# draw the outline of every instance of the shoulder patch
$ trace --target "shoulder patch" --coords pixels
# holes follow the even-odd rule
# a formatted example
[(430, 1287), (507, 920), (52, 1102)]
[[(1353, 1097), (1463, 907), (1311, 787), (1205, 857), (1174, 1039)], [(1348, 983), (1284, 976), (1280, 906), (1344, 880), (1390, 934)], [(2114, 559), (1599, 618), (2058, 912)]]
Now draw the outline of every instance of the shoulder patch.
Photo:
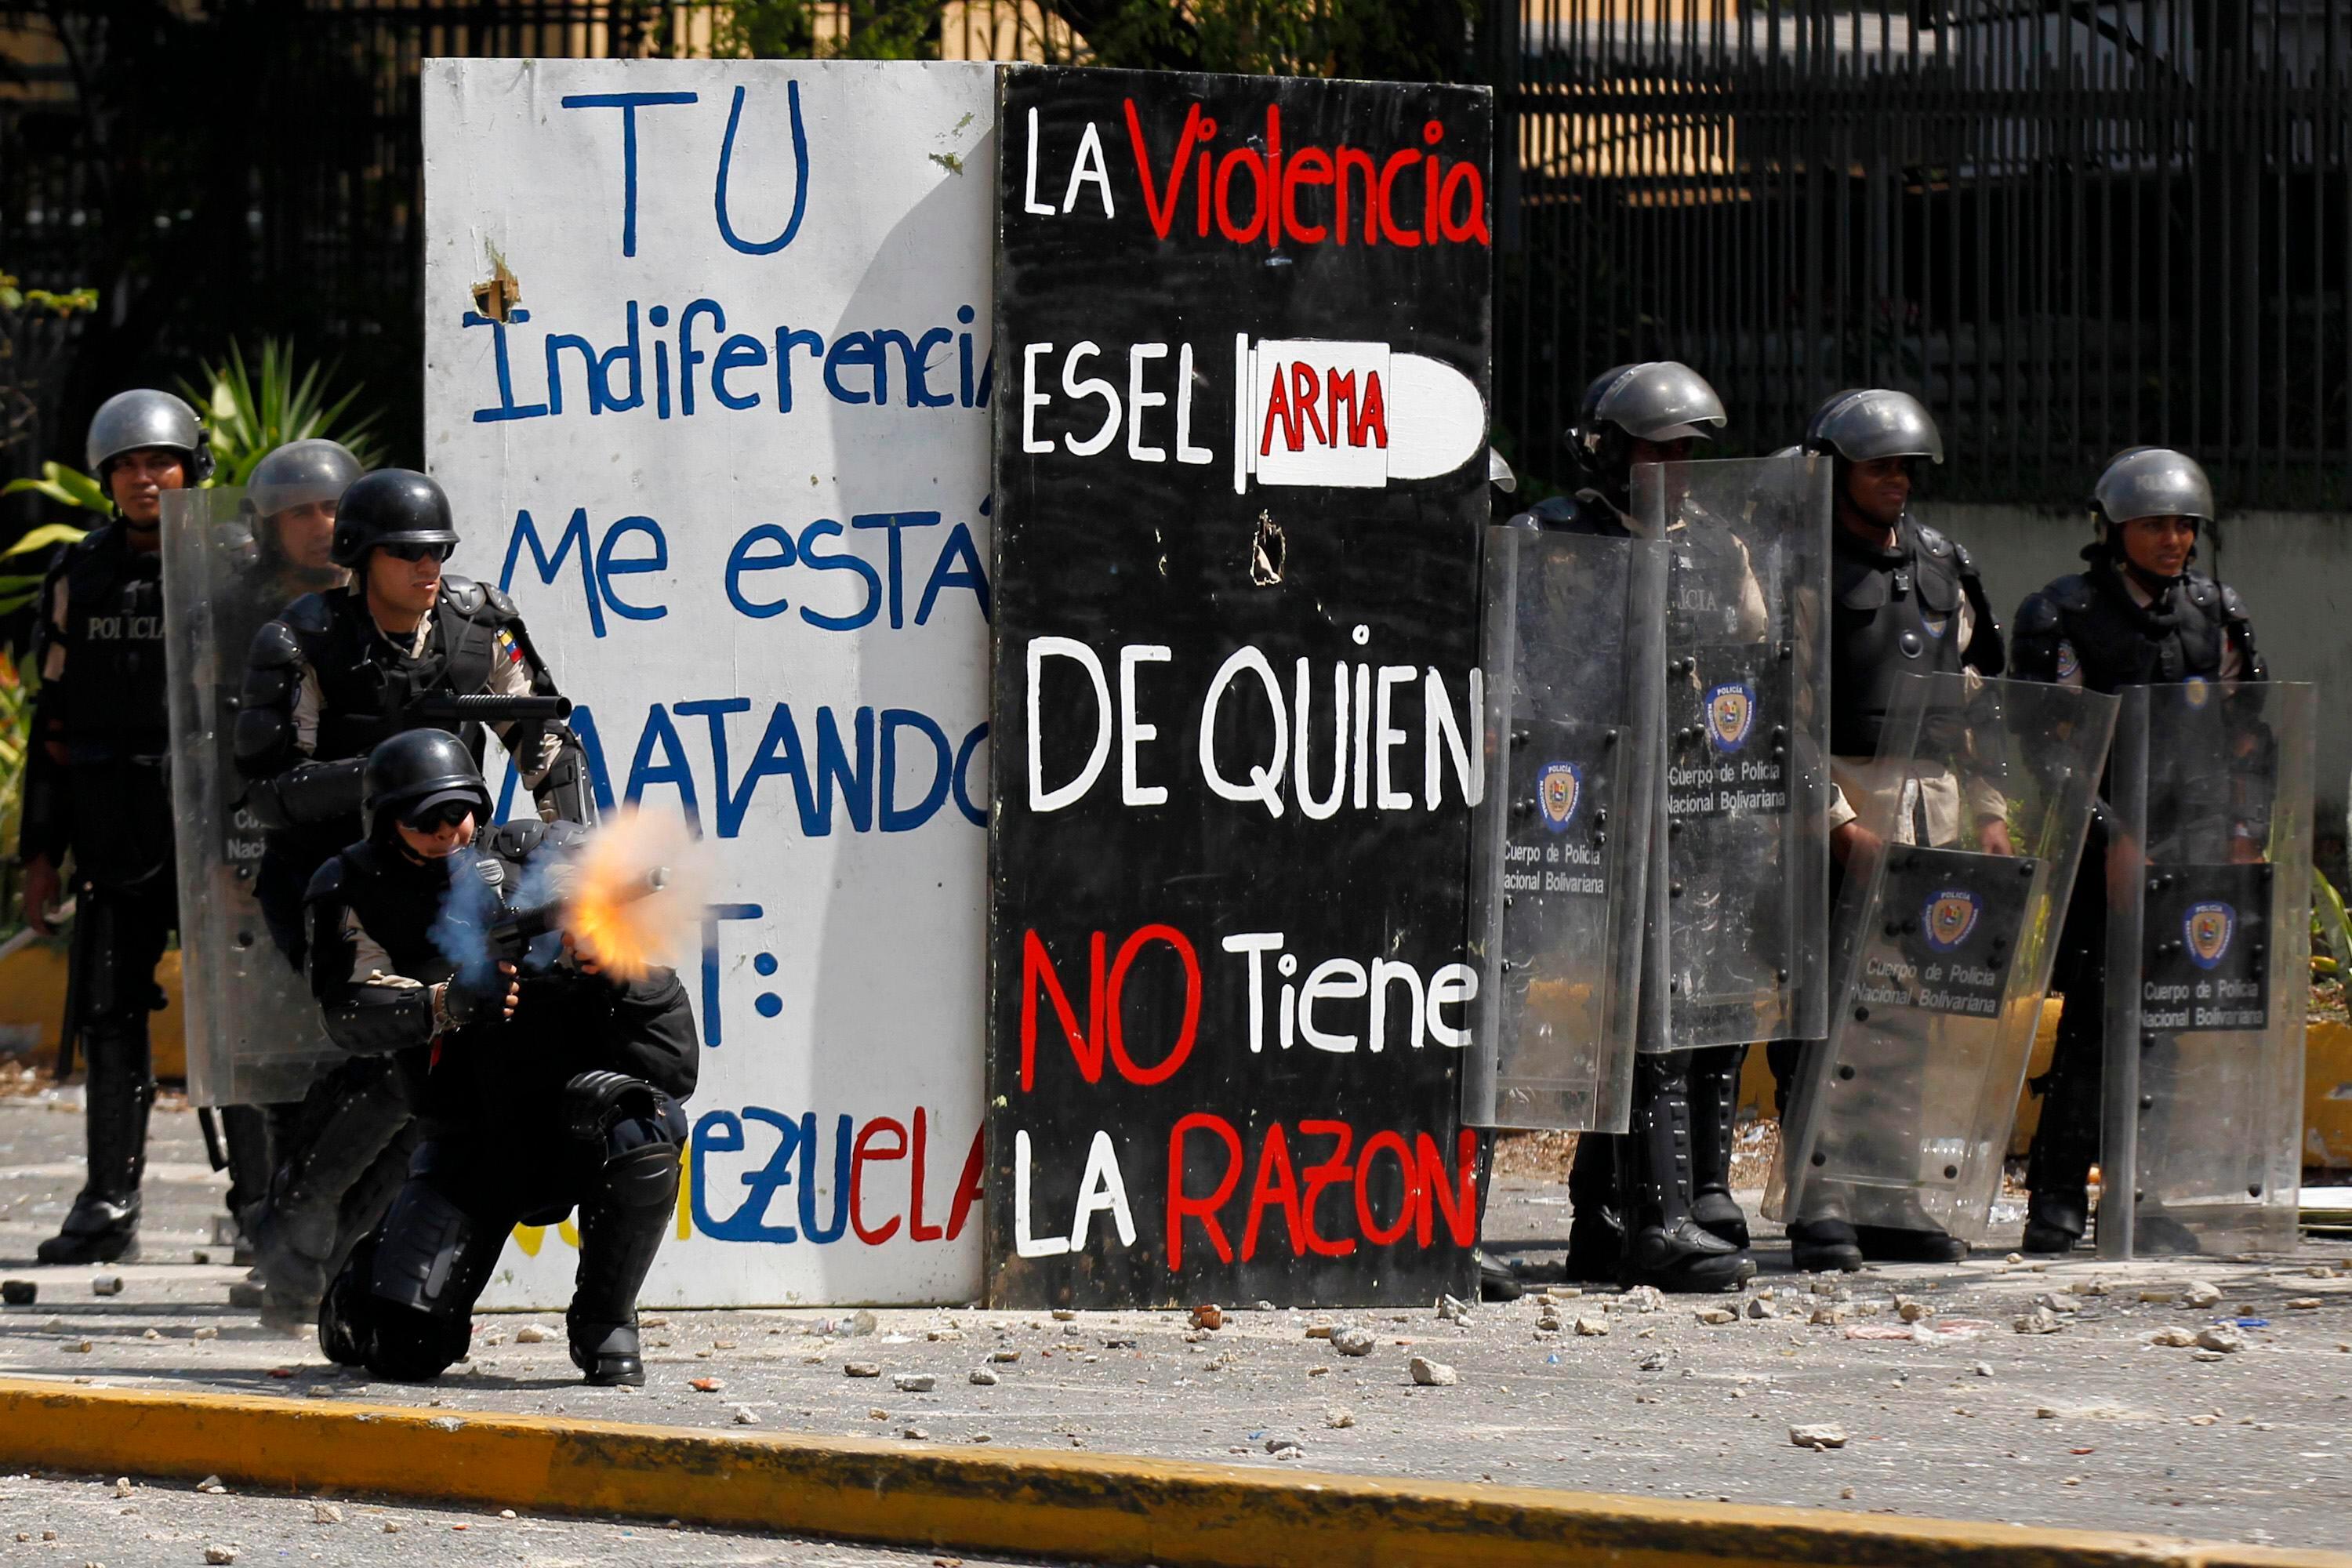
[(2062, 637), (2057, 644), (2055, 669), (2058, 679), (2062, 682), (2070, 681), (2079, 675), (2082, 668), (2079, 656), (2072, 641)]

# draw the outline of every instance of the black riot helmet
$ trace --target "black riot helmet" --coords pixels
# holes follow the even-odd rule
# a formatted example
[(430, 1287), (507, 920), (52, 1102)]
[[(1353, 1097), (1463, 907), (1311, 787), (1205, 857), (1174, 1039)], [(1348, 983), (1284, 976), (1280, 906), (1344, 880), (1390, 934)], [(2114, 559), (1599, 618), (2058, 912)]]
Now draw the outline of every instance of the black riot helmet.
[(341, 496), (331, 554), (335, 563), (358, 572), (373, 549), (388, 544), (437, 544), (454, 547), (458, 542), (449, 501), (439, 485), (427, 475), (409, 469), (385, 468), (353, 480)]
[(1689, 438), (1708, 439), (1728, 421), (1717, 392), (1700, 374), (1679, 362), (1657, 360), (1616, 367), (1590, 384), (1580, 404), (1578, 424), (1569, 431), (1591, 489), (1622, 513), (1631, 509), (1629, 485), (1633, 440), (1664, 443)]
[(362, 773), (362, 803), (370, 838), (379, 842), (390, 841), (395, 823), (417, 818), (439, 806), (462, 803), (474, 812), (478, 824), (487, 822), (492, 809), (492, 801), (474, 755), (456, 734), (430, 728), (404, 731), (379, 743), (369, 754)]

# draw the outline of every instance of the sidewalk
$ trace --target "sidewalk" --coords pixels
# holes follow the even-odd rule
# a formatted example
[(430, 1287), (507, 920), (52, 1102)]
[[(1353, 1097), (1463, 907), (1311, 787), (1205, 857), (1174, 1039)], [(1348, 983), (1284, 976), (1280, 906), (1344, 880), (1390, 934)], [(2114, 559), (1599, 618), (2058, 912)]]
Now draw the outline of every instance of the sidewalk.
[[(196, 1390), (949, 1446), (997, 1445), (1358, 1474), (2149, 1532), (2295, 1547), (2340, 1546), (2352, 1420), (2352, 1247), (2309, 1247), (2291, 1262), (2007, 1267), (1998, 1252), (1958, 1268), (1895, 1268), (1833, 1279), (1791, 1275), (1777, 1241), (1761, 1249), (1766, 1274), (1740, 1296), (1654, 1300), (1612, 1291), (1471, 1310), (1467, 1322), (1423, 1310), (1318, 1313), (1224, 1305), (1224, 1327), (1196, 1330), (1182, 1313), (1054, 1314), (963, 1310), (667, 1312), (648, 1316), (646, 1389), (586, 1390), (567, 1362), (559, 1313), (483, 1317), (472, 1358), (429, 1389), (373, 1383), (324, 1363), (312, 1340), (275, 1337), (224, 1306), (234, 1267), (158, 1260), (118, 1269), (0, 1269), (41, 1284), (38, 1303), (0, 1313), (0, 1373), (130, 1388)], [(0, 1100), (0, 1258), (27, 1258), (77, 1183), (78, 1115)], [(191, 1258), (219, 1198), (187, 1111), (157, 1114), (148, 1257)], [(1497, 1184), (1492, 1229), (1538, 1252), (1564, 1235), (1566, 1210), (1557, 1185), (1517, 1176)], [(2223, 1317), (2249, 1319), (2227, 1352), (2149, 1345), (2158, 1330), (2201, 1331)], [(1330, 1324), (1370, 1331), (1370, 1353), (1346, 1357), (1317, 1331)], [(1842, 1427), (1846, 1445), (1823, 1451), (1792, 1446), (1791, 1427)], [(1453, 1367), (1452, 1385), (1416, 1387), (1408, 1368), (1416, 1356)], [(2187, 1305), (2190, 1279), (2220, 1288), (2214, 1306)], [(121, 1275), (120, 1296), (91, 1294), (97, 1273)], [(2038, 1310), (2049, 1332), (2017, 1331)]]

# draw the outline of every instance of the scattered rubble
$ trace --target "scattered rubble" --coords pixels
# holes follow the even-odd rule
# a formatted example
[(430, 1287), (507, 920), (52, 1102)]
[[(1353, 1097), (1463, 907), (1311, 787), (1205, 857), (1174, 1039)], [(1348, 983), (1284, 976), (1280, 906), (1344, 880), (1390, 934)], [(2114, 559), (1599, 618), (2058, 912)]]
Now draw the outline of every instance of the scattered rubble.
[(1410, 1359), (1409, 1371), (1413, 1383), (1422, 1386), (1454, 1386), (1459, 1383), (1458, 1373), (1450, 1365), (1417, 1356)]

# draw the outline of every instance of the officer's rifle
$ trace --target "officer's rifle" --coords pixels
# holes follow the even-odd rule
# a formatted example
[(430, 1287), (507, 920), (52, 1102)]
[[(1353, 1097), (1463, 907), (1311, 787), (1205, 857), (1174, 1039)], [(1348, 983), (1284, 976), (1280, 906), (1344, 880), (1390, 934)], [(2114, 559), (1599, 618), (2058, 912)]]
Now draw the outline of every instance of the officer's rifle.
[(407, 705), (406, 715), (415, 724), (433, 725), (566, 720), (573, 707), (568, 697), (530, 695), (510, 696), (493, 693), (431, 694), (417, 698)]
[[(519, 964), (523, 954), (541, 936), (563, 929), (574, 900), (569, 892), (541, 902), (512, 910), (487, 928), (486, 940), (498, 961)], [(667, 867), (655, 867), (624, 882), (602, 897), (607, 904), (624, 905), (636, 902), (665, 890), (671, 879)]]

